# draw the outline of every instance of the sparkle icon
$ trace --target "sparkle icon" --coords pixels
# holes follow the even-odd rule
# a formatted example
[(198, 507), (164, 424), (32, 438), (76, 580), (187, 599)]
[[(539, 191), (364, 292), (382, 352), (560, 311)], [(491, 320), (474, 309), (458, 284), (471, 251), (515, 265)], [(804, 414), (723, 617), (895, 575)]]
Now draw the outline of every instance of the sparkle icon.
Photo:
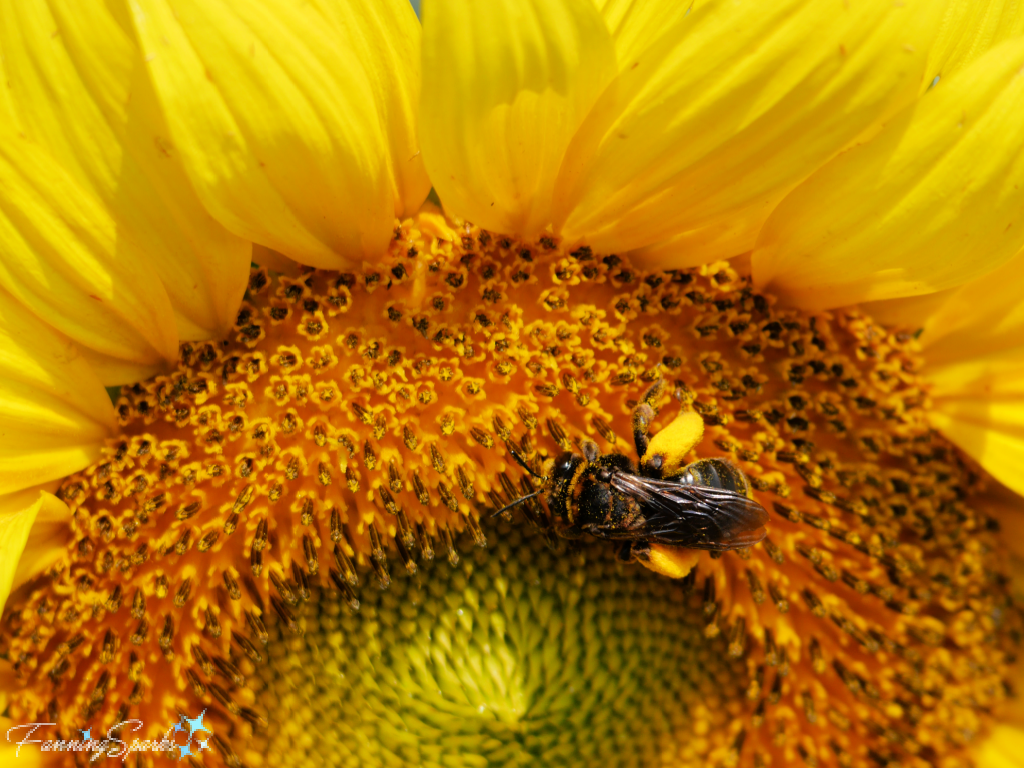
[(203, 722), (203, 718), (205, 714), (205, 710), (203, 710), (197, 718), (191, 719), (186, 717), (182, 719), (189, 724), (190, 739), (196, 732), (203, 732), (212, 733), (209, 728), (207, 728)]
[[(174, 725), (175, 732), (186, 730), (185, 725), (187, 723), (188, 735), (188, 741), (183, 745), (177, 745), (180, 760), (187, 756), (191, 756), (195, 754), (192, 750), (192, 744), (193, 738), (198, 732), (213, 733), (203, 722), (205, 713), (205, 709), (195, 718), (189, 718), (184, 715), (179, 716), (179, 721)], [(198, 751), (209, 750), (207, 740), (195, 738)]]

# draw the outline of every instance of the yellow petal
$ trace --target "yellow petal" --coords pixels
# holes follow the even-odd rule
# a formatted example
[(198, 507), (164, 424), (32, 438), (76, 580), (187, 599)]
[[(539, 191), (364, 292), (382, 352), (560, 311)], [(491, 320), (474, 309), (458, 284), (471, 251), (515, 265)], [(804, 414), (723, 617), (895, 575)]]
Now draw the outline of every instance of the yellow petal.
[(298, 263), (279, 253), (262, 245), (254, 244), (252, 255), (252, 262), (261, 267), (267, 267), (270, 271), (295, 277), (301, 274), (302, 268)]
[[(39, 575), (65, 555), (71, 514), (66, 505), (50, 493), (35, 488), (12, 494), (0, 495), (0, 613), (11, 593), (27, 580)], [(0, 742), (0, 765), (39, 766), (43, 764), (38, 743), (27, 743), (19, 748), (18, 742), (26, 738), (51, 738), (53, 733), (44, 735), (37, 731), (33, 734), (21, 724), (0, 716), (0, 732), (4, 737)], [(17, 677), (11, 664), (5, 660), (0, 660), (0, 713), (6, 712), (10, 695), (17, 687)]]
[(935, 370), (947, 366), (958, 366), (963, 370), (974, 368), (980, 376), (979, 366), (983, 366), (985, 372), (1006, 372), (1008, 368), (1024, 368), (1024, 303), (1020, 300), (1024, 285), (1024, 250), (1004, 265), (944, 295), (944, 301), (930, 313), (921, 338), (926, 354), (927, 370)]
[(569, 142), (599, 94), (616, 72), (615, 55), (609, 33), (597, 9), (587, 0), (492, 0), (482, 3), (465, 0), (439, 0), (424, 6), (424, 78), (420, 137), (427, 170), (446, 209), (494, 231), (534, 236), (551, 222), (555, 179)]
[[(263, 0), (245, 5), (244, 12), (228, 2), (140, 0), (131, 4), (133, 25), (170, 132), (166, 150), (181, 158), (191, 182), (211, 215), (231, 231), (309, 265), (336, 268), (379, 255), (392, 235), (394, 216), (402, 211), (402, 199), (416, 197), (412, 191), (398, 189), (393, 164), (404, 163), (402, 187), (417, 188), (415, 161), (408, 156), (392, 160), (390, 132), (405, 131), (394, 144), (412, 146), (407, 87), (416, 77), (409, 73), (388, 79), (381, 73), (389, 66), (417, 67), (415, 61), (397, 61), (403, 47), (396, 44), (382, 64), (385, 19), (402, 19), (399, 12), (324, 11), (315, 4), (296, 6), (286, 0)], [(380, 99), (401, 93), (402, 102), (381, 103)], [(408, 18), (393, 34), (410, 33)], [(348, 21), (347, 31), (331, 21), (336, 16)], [(370, 36), (361, 46), (349, 43), (364, 33)], [(363, 65), (360, 55), (373, 59)]]
[[(55, 560), (54, 553), (62, 554), (64, 544), (63, 533), (69, 530), (67, 523), (72, 516), (66, 505), (50, 493), (36, 489), (13, 494), (0, 495), (0, 612), (12, 590), (27, 579), (39, 574), (46, 569), (42, 562), (52, 565)], [(51, 543), (55, 545), (47, 548), (44, 543), (49, 534)], [(34, 535), (35, 540), (31, 548), (26, 547)], [(33, 562), (21, 562), (26, 557)], [(33, 531), (38, 523), (41, 530)], [(61, 531), (58, 535), (54, 529)]]
[(250, 246), (246, 241), (231, 235), (204, 211), (178, 161), (166, 149), (168, 133), (148, 83), (140, 55), (130, 38), (100, 0), (56, 1), (27, 0), (9, 5), (0, 29), (0, 44), (8, 101), (8, 121), (17, 127), (19, 134), (41, 147), (82, 187), (94, 193), (116, 225), (118, 240), (130, 240), (166, 290), (172, 305), (179, 339), (195, 339), (220, 335), (231, 326), (247, 280)]
[(930, 88), (936, 78), (945, 78), (964, 68), (992, 48), (1009, 39), (1024, 34), (1024, 4), (1019, 0), (954, 0), (949, 2), (935, 41), (929, 52), (924, 88)]
[(985, 736), (983, 741), (973, 752), (974, 764), (982, 768), (1024, 768), (1024, 728), (1017, 725), (1010, 725), (1000, 724), (995, 726), (989, 734)]
[[(25, 738), (39, 741), (51, 738), (56, 738), (55, 731), (46, 727), (23, 727), (27, 724), (15, 722), (9, 718), (0, 717), (0, 734), (4, 734), (4, 738), (0, 743), (0, 764), (14, 766), (21, 768), (42, 768), (45, 764), (43, 760), (45, 753), (41, 751), (39, 743), (26, 742), (23, 746), (19, 743)], [(13, 674), (5, 675), (0, 668), (0, 687), (9, 680), (8, 686), (12, 691), (16, 679)], [(7, 662), (0, 661), (0, 667), (11, 667)], [(4, 698), (0, 695), (0, 705)], [(0, 712), (4, 711), (5, 707), (0, 707)], [(6, 738), (10, 733), (10, 741)]]
[(933, 401), (929, 414), (933, 425), (982, 464), (991, 474), (1015, 490), (1024, 492), (1020, 471), (1024, 457), (1024, 308), (1019, 300), (1024, 279), (1024, 251), (1004, 265), (959, 288), (919, 297), (881, 302), (892, 320), (907, 327), (921, 327), (925, 361), (922, 371), (931, 387)]
[(955, 292), (957, 287), (946, 290), (914, 296), (860, 303), (860, 308), (876, 321), (892, 327), (915, 331), (922, 329), (942, 306)]
[(93, 192), (79, 184), (42, 149), (25, 139), (0, 132), (0, 285), (33, 313), (76, 342), (99, 353), (143, 367), (177, 359), (177, 336), (173, 312), (165, 289), (134, 242), (119, 236), (117, 223)]
[(81, 469), (97, 457), (104, 440), (116, 427), (115, 414), (105, 390), (93, 371), (70, 340), (56, 332), (0, 289), (0, 494), (9, 493), (56, 479)]
[[(1024, 305), (1020, 302), (1021, 288), (1024, 283), (1024, 251), (1004, 265), (958, 288), (936, 294), (882, 303), (897, 307), (902, 302), (911, 306), (898, 314), (923, 316), (921, 340), (924, 351), (922, 374), (930, 385), (932, 400), (929, 416), (933, 425), (980, 463), (1001, 482), (1019, 492), (1024, 492), (1020, 467), (1024, 465)], [(932, 304), (927, 313), (921, 311), (928, 302)], [(1024, 505), (1018, 497), (1018, 506)]]
[[(921, 341), (934, 337), (934, 342), (925, 344), (925, 365), (922, 372), (931, 386), (932, 400), (929, 417), (933, 425), (977, 461), (999, 481), (1019, 493), (1024, 494), (1024, 395), (1024, 313), (1010, 295), (1020, 293), (1019, 273), (1023, 259), (1018, 258), (991, 275), (954, 293), (927, 324)], [(972, 295), (978, 300), (972, 304), (965, 303)], [(1001, 276), (1005, 280), (1001, 287), (995, 286)], [(962, 312), (963, 319), (956, 318), (956, 312)]]
[(665, 30), (671, 28), (692, 10), (692, 3), (682, 2), (678, 0), (645, 0), (641, 2), (634, 0), (597, 0), (597, 4), (614, 41), (617, 59), (621, 67), (625, 61), (630, 64), (648, 48), (655, 43)]
[(175, 312), (179, 339), (183, 341), (221, 337), (232, 327), (248, 282), (252, 243), (228, 231), (206, 211), (192, 187), (180, 160), (167, 146), (168, 129), (141, 61), (141, 55), (137, 53), (127, 117), (128, 123), (124, 141), (126, 154), (120, 180), (120, 190), (113, 204), (114, 214), (125, 228), (126, 236), (137, 238), (149, 264), (166, 289)]
[(81, 346), (79, 350), (82, 357), (92, 369), (104, 386), (113, 387), (143, 381), (161, 373), (167, 373), (167, 365), (162, 362), (147, 365), (129, 362), (105, 355)]
[(928, 293), (956, 286), (1009, 260), (1024, 242), (1024, 78), (1019, 72), (1024, 60), (1024, 39), (1017, 38), (992, 50), (965, 70), (945, 79), (892, 121), (870, 141), (838, 156), (795, 190), (775, 210), (761, 232), (752, 260), (755, 284), (782, 295), (790, 303), (811, 309)]
[(936, 396), (928, 415), (931, 424), (985, 468), (996, 479), (1019, 494), (1024, 494), (1024, 475), (1020, 472), (1024, 464), (1024, 377), (1017, 377), (1015, 381), (992, 380), (984, 384), (985, 391), (966, 391), (960, 395)]
[(1024, 398), (1024, 354), (1019, 348), (1006, 353), (983, 355), (954, 364), (940, 365), (926, 364), (921, 371), (931, 386), (932, 396), (939, 401), (947, 399), (952, 401), (969, 400), (978, 415), (993, 407), (993, 402), (999, 400), (1009, 404)]
[(56, 483), (50, 483), (51, 488), (37, 488), (24, 492), (38, 495), (41, 501), (14, 576), (11, 590), (16, 590), (23, 585), (43, 574), (62, 559), (67, 554), (67, 545), (72, 535), (70, 523), (72, 515), (65, 503), (52, 494), (49, 490), (56, 490)]
[[(780, 198), (828, 158), (878, 126), (916, 95), (924, 70), (926, 51), (939, 15), (934, 3), (879, 0), (843, 4), (802, 2), (738, 3), (728, 1), (699, 4), (662, 30), (656, 41), (631, 61), (619, 62), (622, 73), (597, 102), (566, 155), (556, 191), (556, 224), (570, 240), (585, 239), (598, 251), (636, 250), (679, 236), (675, 251), (681, 259), (713, 261), (749, 250), (763, 221)], [(645, 259), (651, 266), (674, 266), (671, 253)]]
[(318, 0), (314, 6), (334, 23), (339, 45), (350, 49), (366, 70), (386, 131), (397, 189), (396, 217), (404, 217), (416, 212), (424, 201), (431, 188), (419, 147), (418, 118), (421, 90), (421, 52), (422, 30), (412, 4), (403, 0)]

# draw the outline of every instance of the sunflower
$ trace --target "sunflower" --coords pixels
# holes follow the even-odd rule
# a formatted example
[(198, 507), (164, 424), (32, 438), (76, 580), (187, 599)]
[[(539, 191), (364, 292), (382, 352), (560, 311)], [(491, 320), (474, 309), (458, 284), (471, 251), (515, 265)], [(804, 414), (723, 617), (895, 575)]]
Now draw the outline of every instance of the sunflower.
[[(1021, 764), (1014, 666), (1021, 629), (1015, 536), (1024, 488), (1024, 315), (1017, 299), (1024, 272), (1024, 14), (1011, 2), (698, 3), (556, 0), (428, 3), (421, 24), (405, 0), (228, 3), (157, 0), (65, 2), (11, 3), (0, 24), (5, 89), (0, 156), (0, 713), (8, 759), (75, 765), (75, 746), (151, 765), (176, 757), (207, 765), (668, 765), (1009, 766)], [(650, 431), (680, 462), (723, 456), (741, 469), (770, 517), (763, 542), (724, 553), (660, 550), (626, 563), (609, 541), (567, 540), (512, 450), (540, 475), (561, 451), (633, 453), (637, 403), (651, 407)]]

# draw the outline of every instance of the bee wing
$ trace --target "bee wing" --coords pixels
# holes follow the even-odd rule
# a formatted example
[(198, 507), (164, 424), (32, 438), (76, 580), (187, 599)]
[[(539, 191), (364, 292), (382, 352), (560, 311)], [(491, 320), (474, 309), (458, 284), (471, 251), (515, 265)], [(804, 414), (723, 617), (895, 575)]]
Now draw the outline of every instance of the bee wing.
[(763, 540), (767, 535), (764, 526), (768, 519), (768, 513), (760, 504), (744, 495), (729, 490), (647, 478), (633, 474), (615, 472), (609, 482), (614, 490), (632, 496), (641, 504), (644, 516), (643, 535), (660, 543), (700, 549), (725, 550), (750, 546)]

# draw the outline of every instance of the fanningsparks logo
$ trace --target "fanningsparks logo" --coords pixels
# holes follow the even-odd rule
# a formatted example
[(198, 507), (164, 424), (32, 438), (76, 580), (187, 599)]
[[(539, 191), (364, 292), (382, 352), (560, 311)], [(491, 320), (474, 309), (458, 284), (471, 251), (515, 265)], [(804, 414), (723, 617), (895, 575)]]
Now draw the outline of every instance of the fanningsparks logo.
[[(78, 752), (91, 753), (90, 762), (95, 762), (102, 758), (120, 758), (123, 762), (131, 753), (146, 752), (158, 752), (179, 761), (210, 749), (208, 741), (213, 732), (204, 722), (205, 709), (194, 719), (181, 714), (177, 722), (168, 727), (162, 738), (155, 740), (135, 739), (129, 742), (124, 737), (126, 732), (138, 732), (143, 726), (143, 721), (135, 719), (127, 720), (109, 727), (105, 737), (92, 737), (92, 729), (81, 729), (81, 739), (45, 739), (33, 737), (43, 728), (57, 724), (49, 722), (26, 723), (9, 728), (6, 735), (8, 743), (16, 744), (16, 756), (20, 757), (22, 748), (37, 744), (42, 752)], [(182, 742), (182, 734), (187, 734), (187, 738)]]
[[(207, 742), (209, 737), (200, 740), (195, 734), (203, 732), (213, 734), (203, 723), (204, 709), (196, 719), (190, 719), (183, 715), (179, 715), (179, 720), (173, 727), (175, 734), (186, 730), (183, 724), (187, 725), (188, 739), (185, 744), (175, 744), (178, 751), (177, 759), (181, 760), (200, 751), (210, 749)], [(196, 744), (196, 752), (192, 751), (193, 739)]]

